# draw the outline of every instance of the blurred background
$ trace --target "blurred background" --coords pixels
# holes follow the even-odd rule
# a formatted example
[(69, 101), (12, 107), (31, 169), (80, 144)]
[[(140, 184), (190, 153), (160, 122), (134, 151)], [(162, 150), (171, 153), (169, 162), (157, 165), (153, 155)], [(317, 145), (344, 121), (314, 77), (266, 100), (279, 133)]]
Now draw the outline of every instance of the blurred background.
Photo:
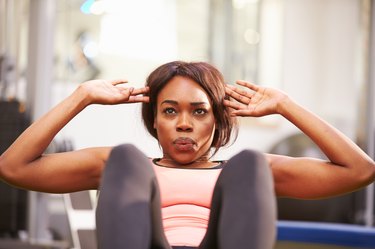
[[(1, 154), (27, 126), (72, 92), (83, 81), (99, 78), (108, 79), (125, 78), (135, 87), (143, 86), (147, 75), (159, 65), (173, 60), (208, 61), (220, 69), (228, 83), (243, 79), (262, 85), (280, 88), (301, 104), (325, 119), (352, 139), (374, 158), (375, 127), (374, 122), (374, 66), (373, 62), (375, 13), (373, 0), (118, 0), (0, 0), (0, 149)], [(52, 195), (14, 189), (0, 182), (0, 249), (25, 248), (95, 248), (95, 192), (82, 192), (64, 195)], [(116, 145), (122, 143), (133, 143), (151, 157), (161, 156), (157, 142), (146, 133), (140, 118), (140, 105), (99, 106), (95, 105), (86, 109), (66, 126), (58, 135), (46, 152), (64, 151), (92, 146)], [(373, 232), (374, 222), (374, 190), (372, 185), (363, 190), (341, 197), (318, 201), (279, 200), (279, 220), (325, 224), (352, 225)], [(225, 159), (245, 148), (294, 156), (310, 156), (324, 158), (320, 150), (291, 124), (279, 117), (272, 117), (242, 119), (238, 139), (232, 146), (221, 150), (215, 158)], [(348, 245), (336, 242), (327, 247), (318, 241), (303, 246), (291, 243), (284, 245), (281, 237), (276, 248), (358, 248), (362, 243)]]

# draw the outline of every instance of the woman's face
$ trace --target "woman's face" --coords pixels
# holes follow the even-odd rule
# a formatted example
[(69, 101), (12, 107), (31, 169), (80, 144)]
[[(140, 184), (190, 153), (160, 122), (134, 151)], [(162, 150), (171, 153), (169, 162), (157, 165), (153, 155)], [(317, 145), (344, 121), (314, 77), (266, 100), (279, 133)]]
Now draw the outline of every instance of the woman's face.
[(170, 159), (174, 162), (181, 165), (190, 164), (198, 160), (207, 159), (207, 154), (211, 146), (213, 140), (215, 128), (215, 120), (210, 100), (203, 88), (196, 82), (188, 78), (177, 76), (170, 80), (160, 92), (157, 98), (157, 109), (154, 126), (157, 132), (159, 142), (163, 150), (164, 159)]

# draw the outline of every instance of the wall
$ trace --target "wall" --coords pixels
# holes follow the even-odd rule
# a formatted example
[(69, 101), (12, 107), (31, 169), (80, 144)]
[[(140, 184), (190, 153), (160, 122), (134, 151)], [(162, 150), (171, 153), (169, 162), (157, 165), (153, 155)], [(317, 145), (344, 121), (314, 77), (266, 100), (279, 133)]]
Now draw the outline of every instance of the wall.
[[(349, 136), (354, 138), (357, 112), (357, 99), (361, 69), (358, 68), (361, 50), (360, 43), (360, 1), (346, 0), (287, 0), (282, 1), (283, 29), (281, 40), (275, 41), (282, 44), (280, 68), (281, 68), (279, 87), (300, 103), (328, 120)], [(145, 133), (140, 118), (140, 105), (124, 105), (115, 107), (101, 106), (93, 106), (84, 111), (69, 124), (60, 134), (66, 137), (73, 139), (76, 147), (80, 148), (89, 146), (114, 145), (121, 143), (133, 143), (150, 156), (161, 156), (156, 142)], [(281, 118), (241, 119), (241, 129), (238, 139), (232, 147), (222, 150), (217, 157), (226, 158), (245, 148), (251, 148), (263, 151), (269, 150), (274, 143), (288, 135), (298, 132), (293, 126)], [(74, 89), (76, 85), (71, 82), (63, 85), (56, 84), (54, 95), (56, 102)], [(150, 64), (142, 74), (146, 75), (153, 68)], [(261, 69), (267, 73), (272, 74), (266, 65)], [(267, 8), (267, 4), (273, 1), (264, 1), (264, 7)], [(124, 76), (127, 70), (124, 66)]]

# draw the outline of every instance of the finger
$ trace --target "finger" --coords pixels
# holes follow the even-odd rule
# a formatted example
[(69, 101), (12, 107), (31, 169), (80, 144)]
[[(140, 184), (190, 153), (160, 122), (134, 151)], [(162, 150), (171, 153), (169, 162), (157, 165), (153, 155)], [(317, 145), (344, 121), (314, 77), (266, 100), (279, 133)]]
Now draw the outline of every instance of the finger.
[(149, 92), (149, 89), (146, 87), (139, 88), (129, 87), (128, 88), (124, 87), (118, 87), (118, 90), (123, 94), (127, 94), (135, 96), (138, 95), (144, 94)]
[(226, 85), (226, 87), (239, 94), (245, 96), (245, 97), (250, 98), (253, 96), (254, 92), (252, 91), (247, 90), (245, 89), (239, 88), (235, 86), (231, 85)]
[(232, 87), (226, 87), (225, 92), (226, 90), (226, 94), (227, 94), (235, 99), (240, 102), (244, 104), (249, 104), (251, 100), (251, 95), (246, 92), (242, 91), (244, 90), (237, 89), (236, 87), (230, 86)]
[(149, 87), (144, 87), (140, 88), (137, 88), (132, 91), (131, 95), (135, 95), (144, 94), (149, 92)]
[(114, 85), (114, 86), (119, 84), (128, 83), (128, 80), (124, 79), (117, 79), (108, 81), (110, 84)]
[(149, 97), (147, 96), (138, 95), (136, 96), (130, 96), (127, 102), (130, 103), (138, 103), (140, 102), (145, 103), (149, 103)]
[(231, 116), (238, 116), (243, 117), (248, 116), (252, 116), (251, 113), (252, 115), (252, 111), (247, 109), (241, 109), (239, 110), (235, 110), (231, 112)]
[(252, 83), (242, 80), (237, 80), (236, 83), (240, 85), (245, 87), (254, 91), (258, 91), (259, 90), (259, 86), (256, 85)]
[(244, 108), (244, 105), (237, 102), (226, 100), (223, 101), (224, 105), (233, 109), (238, 110)]

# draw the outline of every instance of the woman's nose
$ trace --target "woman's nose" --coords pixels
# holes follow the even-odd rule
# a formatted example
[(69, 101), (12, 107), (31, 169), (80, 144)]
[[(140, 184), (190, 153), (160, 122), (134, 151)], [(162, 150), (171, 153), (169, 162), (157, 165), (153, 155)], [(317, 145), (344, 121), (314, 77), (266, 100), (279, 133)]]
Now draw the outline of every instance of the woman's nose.
[(193, 127), (190, 119), (188, 114), (180, 114), (178, 118), (177, 126), (176, 127), (177, 131), (189, 132), (193, 130)]

